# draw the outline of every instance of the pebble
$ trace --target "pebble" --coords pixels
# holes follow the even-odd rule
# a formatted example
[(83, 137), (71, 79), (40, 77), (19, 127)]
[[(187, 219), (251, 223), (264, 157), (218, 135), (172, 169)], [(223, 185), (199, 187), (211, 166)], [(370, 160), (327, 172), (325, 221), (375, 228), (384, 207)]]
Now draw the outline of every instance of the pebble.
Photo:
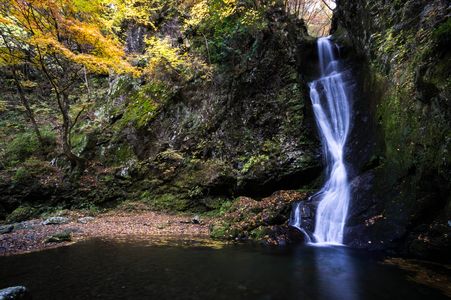
[(192, 218), (191, 222), (194, 224), (200, 224), (201, 222), (200, 217), (197, 215), (196, 215)]

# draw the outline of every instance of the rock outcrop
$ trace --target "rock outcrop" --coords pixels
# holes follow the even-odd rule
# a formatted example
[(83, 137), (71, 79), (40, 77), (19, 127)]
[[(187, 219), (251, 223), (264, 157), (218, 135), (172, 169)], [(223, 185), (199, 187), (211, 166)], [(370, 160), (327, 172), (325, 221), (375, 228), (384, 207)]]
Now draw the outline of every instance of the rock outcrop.
[[(157, 114), (143, 126), (126, 126), (121, 138), (133, 151), (135, 163), (122, 172), (133, 178), (134, 183), (130, 189), (136, 196), (152, 204), (158, 209), (181, 210), (194, 207), (216, 208), (222, 199), (238, 196), (265, 197), (280, 189), (294, 189), (313, 183), (321, 173), (320, 145), (316, 137), (315, 128), (307, 86), (308, 77), (313, 73), (316, 50), (314, 39), (310, 38), (302, 21), (286, 13), (282, 7), (276, 5), (266, 10), (264, 25), (258, 33), (236, 32), (224, 42), (218, 66), (211, 80), (195, 80), (182, 85), (165, 103)], [(119, 98), (111, 100), (121, 106), (127, 103), (127, 95), (120, 92), (128, 83), (116, 84), (118, 90), (111, 93)], [(119, 115), (111, 118), (120, 120), (123, 116)], [(193, 37), (179, 37), (188, 39)]]
[[(362, 97), (357, 100), (359, 109), (366, 109), (369, 119), (368, 128), (375, 131), (374, 144), (359, 145), (365, 155), (356, 155), (354, 178), (352, 182), (353, 195), (347, 227), (346, 240), (351, 246), (374, 249), (391, 249), (410, 255), (446, 260), (451, 248), (451, 233), (448, 222), (451, 218), (450, 192), (451, 158), (449, 154), (451, 137), (450, 108), (451, 88), (449, 79), (451, 67), (450, 40), (451, 26), (449, 1), (359, 1), (339, 0), (334, 19), (334, 35), (337, 40), (355, 51), (359, 58), (357, 70)], [(355, 128), (356, 134), (350, 143), (352, 148), (358, 148), (358, 142), (365, 140), (357, 136), (367, 128)]]
[(279, 191), (270, 196), (259, 201), (246, 197), (241, 197), (237, 200), (233, 202), (221, 218), (221, 220), (212, 226), (211, 234), (213, 238), (232, 240), (248, 240), (261, 241), (268, 244), (274, 245), (279, 245), (295, 241), (303, 240), (304, 236), (295, 229), (288, 227), (288, 220), (290, 215), (292, 204), (297, 201), (303, 201), (307, 199), (307, 193), (287, 190), (288, 191)]

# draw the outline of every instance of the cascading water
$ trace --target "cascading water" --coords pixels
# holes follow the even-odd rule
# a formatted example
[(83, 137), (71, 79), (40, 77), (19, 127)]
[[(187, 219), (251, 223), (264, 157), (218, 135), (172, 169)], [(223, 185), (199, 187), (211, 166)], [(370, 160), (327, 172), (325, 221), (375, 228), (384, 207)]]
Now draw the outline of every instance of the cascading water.
[(295, 202), (294, 204), (293, 202), (293, 207), (292, 214), (290, 220), (289, 225), (295, 228), (303, 233), (305, 238), (305, 242), (310, 243), (312, 242), (310, 237), (308, 234), (301, 226), (302, 221), (301, 216), (301, 202)]
[(342, 244), (344, 227), (350, 198), (350, 192), (344, 156), (344, 149), (350, 125), (350, 107), (348, 97), (348, 91), (343, 72), (340, 71), (340, 65), (334, 54), (334, 45), (329, 38), (319, 38), (318, 43), (318, 51), (320, 63), (321, 77), (310, 83), (310, 95), (316, 120), (320, 133), (327, 165), (327, 180), (323, 187), (316, 196), (320, 199), (316, 214), (314, 236), (318, 244)]

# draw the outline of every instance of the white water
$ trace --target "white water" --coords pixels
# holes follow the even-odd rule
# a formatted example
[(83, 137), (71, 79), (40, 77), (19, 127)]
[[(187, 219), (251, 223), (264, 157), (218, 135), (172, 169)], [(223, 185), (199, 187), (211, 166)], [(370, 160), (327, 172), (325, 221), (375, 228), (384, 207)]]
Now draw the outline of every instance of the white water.
[(344, 75), (339, 69), (339, 64), (334, 54), (334, 44), (327, 38), (319, 38), (318, 46), (321, 74), (320, 78), (310, 83), (310, 94), (317, 125), (319, 129), (327, 166), (327, 181), (317, 195), (320, 200), (316, 215), (314, 236), (318, 244), (343, 244), (343, 233), (350, 197), (349, 183), (344, 158), (344, 151), (350, 124), (350, 107), (348, 97), (348, 89), (344, 79)]
[(290, 219), (289, 225), (297, 229), (303, 233), (305, 237), (305, 241), (306, 243), (310, 243), (312, 242), (310, 237), (306, 231), (301, 227), (301, 210), (300, 212), (301, 206), (301, 202), (298, 202), (293, 204), (294, 207), (291, 218)]

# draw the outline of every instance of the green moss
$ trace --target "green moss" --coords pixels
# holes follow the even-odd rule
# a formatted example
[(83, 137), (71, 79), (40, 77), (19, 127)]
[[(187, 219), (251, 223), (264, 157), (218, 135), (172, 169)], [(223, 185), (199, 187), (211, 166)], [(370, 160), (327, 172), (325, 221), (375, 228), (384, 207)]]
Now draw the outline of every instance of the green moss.
[(30, 206), (20, 206), (14, 210), (7, 218), (7, 223), (12, 223), (24, 221), (32, 218), (36, 216), (37, 212), (38, 211), (34, 208)]
[(105, 210), (103, 209), (94, 203), (90, 202), (81, 202), (75, 204), (74, 207), (82, 211), (80, 212), (84, 212), (82, 213), (89, 216), (96, 216), (103, 212)]
[(117, 144), (108, 145), (108, 147), (102, 148), (100, 152), (100, 157), (103, 163), (113, 166), (119, 167), (130, 166), (135, 166), (135, 162), (138, 160), (131, 146), (128, 143), (122, 142)]
[(171, 89), (167, 86), (158, 82), (150, 82), (140, 88), (130, 95), (130, 100), (129, 100), (122, 118), (119, 123), (120, 126), (126, 126), (130, 123), (139, 128), (145, 126), (157, 116), (160, 108), (173, 96)]
[(448, 18), (446, 22), (443, 23), (439, 26), (433, 31), (433, 37), (438, 47), (442, 47), (445, 48), (450, 46), (451, 42), (451, 18)]
[(118, 98), (131, 92), (134, 91), (135, 87), (136, 87), (137, 83), (134, 79), (128, 76), (118, 76), (113, 82), (111, 87), (110, 88), (110, 93), (109, 97), (113, 98)]
[(385, 148), (386, 163), (393, 165), (392, 169), (400, 172), (399, 176), (413, 168), (420, 172), (424, 169), (446, 169), (446, 165), (450, 164), (450, 159), (447, 153), (450, 145), (451, 135), (447, 129), (449, 125), (443, 112), (431, 110), (429, 106), (423, 104), (417, 101), (413, 90), (407, 87), (401, 86), (392, 88), (387, 92), (385, 100), (380, 103), (378, 107), (378, 117), (381, 123), (383, 129), (386, 149)]
[(249, 158), (247, 162), (244, 164), (242, 169), (241, 170), (241, 171), (243, 174), (248, 172), (256, 167), (264, 165), (270, 159), (268, 155), (256, 155), (258, 156), (253, 156)]
[(41, 129), (41, 133), (44, 143), (44, 148), (42, 148), (34, 132), (30, 131), (23, 132), (16, 135), (6, 146), (4, 157), (4, 163), (9, 166), (13, 166), (19, 163), (24, 161), (31, 156), (36, 155), (46, 154), (54, 150), (56, 145), (56, 141), (55, 132), (47, 128)]
[(172, 149), (168, 149), (158, 154), (157, 159), (162, 160), (167, 160), (176, 162), (181, 161), (183, 161), (184, 157), (183, 157), (182, 153)]
[(13, 177), (13, 180), (17, 182), (26, 182), (31, 176), (29, 170), (24, 167), (19, 167), (16, 171)]
[(207, 211), (203, 212), (203, 215), (211, 217), (220, 217), (224, 215), (230, 208), (233, 202), (230, 199), (221, 197), (202, 197), (199, 202), (206, 207)]
[(76, 155), (80, 155), (87, 145), (88, 139), (87, 135), (82, 132), (78, 133), (73, 133), (71, 136), (71, 144), (73, 147), (73, 151)]
[(151, 195), (145, 201), (150, 207), (156, 210), (169, 211), (184, 211), (188, 210), (190, 206), (188, 201), (182, 198), (178, 195), (171, 194), (167, 193), (168, 194), (156, 195)]
[(40, 160), (34, 157), (30, 157), (30, 158), (21, 164), (20, 164), (12, 178), (14, 182), (19, 183), (29, 183), (29, 181), (35, 178), (38, 178), (42, 176), (46, 176), (54, 174), (55, 170), (52, 166), (50, 166), (49, 162)]
[(233, 201), (227, 200), (229, 201), (226, 201), (222, 203), (220, 208), (219, 209), (219, 214), (222, 215), (223, 215), (230, 210), (233, 204)]

